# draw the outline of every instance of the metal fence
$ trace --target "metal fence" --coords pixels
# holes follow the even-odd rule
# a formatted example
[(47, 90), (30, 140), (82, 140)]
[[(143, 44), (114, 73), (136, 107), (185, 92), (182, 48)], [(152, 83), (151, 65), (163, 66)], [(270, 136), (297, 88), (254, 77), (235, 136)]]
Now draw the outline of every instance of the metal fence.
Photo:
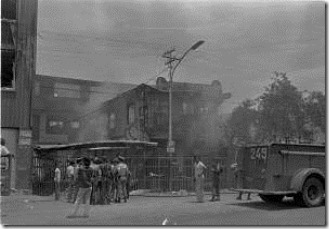
[[(170, 158), (163, 149), (157, 149), (151, 152), (138, 152), (138, 154), (131, 154), (136, 151), (127, 152), (123, 155), (126, 159), (126, 162), (131, 172), (131, 180), (130, 182), (131, 190), (146, 189), (156, 192), (178, 191), (185, 190), (188, 192), (194, 191), (194, 165), (193, 156), (174, 156)], [(78, 150), (59, 150), (44, 154), (35, 154), (33, 160), (33, 171), (32, 175), (33, 185), (33, 194), (40, 195), (51, 195), (54, 190), (54, 185), (53, 181), (55, 166), (55, 162), (60, 162), (60, 168), (63, 178), (66, 173), (66, 169), (68, 165), (68, 161), (76, 158), (82, 155), (87, 156), (108, 155), (109, 159), (113, 159), (115, 154), (106, 152), (96, 154), (90, 150), (84, 151)], [(210, 168), (213, 163), (220, 163), (224, 169), (221, 178), (221, 187), (224, 188), (227, 186), (227, 170), (225, 157), (217, 157), (205, 155), (201, 155), (200, 159), (208, 168), (205, 174), (205, 190), (210, 192), (212, 184), (212, 176)], [(62, 185), (62, 190), (66, 189), (67, 185), (64, 178)]]

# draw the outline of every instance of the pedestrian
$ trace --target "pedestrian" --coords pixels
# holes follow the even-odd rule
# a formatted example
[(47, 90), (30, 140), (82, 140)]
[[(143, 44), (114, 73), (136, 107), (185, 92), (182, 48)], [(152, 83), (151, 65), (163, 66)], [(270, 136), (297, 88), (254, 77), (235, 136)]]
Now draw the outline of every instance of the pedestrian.
[(74, 218), (79, 217), (78, 214), (79, 209), (81, 204), (85, 204), (83, 211), (82, 217), (87, 218), (89, 217), (90, 210), (91, 206), (90, 203), (92, 188), (92, 181), (93, 171), (90, 167), (91, 161), (90, 163), (90, 159), (85, 157), (82, 161), (83, 166), (79, 167), (78, 172), (77, 182), (79, 189), (73, 213), (67, 216), (67, 218)]
[(7, 147), (5, 146), (6, 142), (4, 138), (1, 138), (1, 152), (0, 150), (1, 156), (5, 156), (10, 155), (10, 153)]
[(108, 191), (108, 187), (107, 174), (108, 170), (107, 167), (108, 165), (106, 157), (102, 157), (102, 162), (100, 166), (101, 172), (101, 204), (106, 204), (107, 200), (106, 198)]
[(199, 158), (199, 157), (194, 156), (194, 161), (195, 175), (194, 173), (195, 186), (197, 202), (203, 202), (204, 200), (204, 195), (203, 191), (204, 187), (204, 181), (205, 175), (204, 177), (205, 170), (207, 167), (203, 164)]
[(68, 184), (67, 191), (67, 202), (70, 203), (74, 203), (74, 199), (73, 198), (74, 194), (75, 178), (75, 162), (73, 161), (69, 161), (69, 165), (66, 170), (66, 176)]
[(102, 161), (99, 157), (95, 157), (92, 164), (93, 176), (92, 189), (92, 193), (91, 204), (94, 205), (98, 204), (102, 204), (102, 198), (101, 194), (102, 186), (102, 172), (101, 167)]
[(130, 171), (128, 172), (127, 183), (126, 187), (127, 191), (127, 198), (128, 200), (130, 196), (130, 192), (131, 186), (130, 188), (131, 182), (131, 172)]
[(127, 183), (129, 174), (129, 170), (124, 158), (123, 157), (119, 157), (119, 162), (117, 166), (118, 187), (118, 202), (119, 204), (122, 198), (125, 201), (123, 202), (127, 202)]
[(10, 152), (6, 146), (5, 145), (5, 139), (1, 138), (1, 148), (0, 155), (2, 156), (1, 159), (1, 169), (6, 170), (9, 168), (9, 161), (8, 157), (10, 156)]
[[(235, 188), (238, 189), (242, 188), (241, 185), (242, 185), (241, 182), (242, 170), (239, 165), (238, 163), (233, 163), (231, 166), (231, 167), (234, 171), (234, 178)], [(242, 195), (245, 193), (241, 191), (239, 191), (239, 193), (236, 199), (238, 200), (242, 200)], [(247, 200), (251, 200), (251, 194), (249, 191), (247, 194)]]
[(113, 184), (112, 188), (113, 186), (113, 191), (112, 191), (114, 202), (117, 203), (119, 199), (119, 195), (118, 184), (119, 183), (118, 170), (119, 159), (116, 157), (113, 161)]
[(72, 203), (75, 203), (77, 196), (79, 188), (77, 182), (78, 173), (78, 169), (81, 167), (83, 167), (82, 158), (78, 158), (75, 160), (74, 169), (74, 182), (72, 194)]
[(54, 184), (55, 182), (55, 201), (58, 201), (60, 199), (60, 195), (61, 181), (61, 172), (59, 167), (59, 162), (56, 162), (55, 167)]
[(220, 200), (220, 176), (223, 170), (220, 165), (218, 162), (218, 164), (214, 163), (211, 170), (212, 172), (212, 186), (213, 184), (212, 191), (212, 196), (211, 201)]

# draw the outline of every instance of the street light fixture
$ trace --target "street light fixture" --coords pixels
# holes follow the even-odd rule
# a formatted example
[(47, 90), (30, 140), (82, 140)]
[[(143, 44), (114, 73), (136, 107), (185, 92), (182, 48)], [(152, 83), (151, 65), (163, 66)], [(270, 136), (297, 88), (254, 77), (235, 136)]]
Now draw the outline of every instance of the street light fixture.
[[(188, 50), (187, 49), (184, 53), (180, 58), (172, 57), (172, 52), (175, 50), (173, 49), (167, 52), (162, 56), (170, 60), (167, 62), (169, 66), (169, 130), (168, 143), (168, 147), (167, 149), (170, 154), (170, 158), (169, 162), (171, 166), (172, 156), (173, 151), (174, 153), (174, 143), (172, 139), (172, 91), (173, 75), (178, 66), (182, 61), (185, 57), (191, 50), (195, 50), (201, 46), (205, 41), (201, 40), (192, 45)], [(172, 174), (169, 168), (169, 191), (172, 191), (172, 180), (171, 176)], [(173, 65), (173, 61), (177, 61), (175, 65)], [(169, 56), (166, 55), (169, 54)]]

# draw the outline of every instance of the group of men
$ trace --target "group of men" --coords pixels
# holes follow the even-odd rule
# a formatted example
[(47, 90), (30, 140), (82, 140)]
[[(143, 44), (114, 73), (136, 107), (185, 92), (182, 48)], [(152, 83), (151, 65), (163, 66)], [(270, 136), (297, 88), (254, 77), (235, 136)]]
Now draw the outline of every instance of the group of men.
[[(106, 157), (96, 157), (91, 160), (90, 167), (92, 171), (92, 180), (91, 184), (92, 188), (90, 202), (90, 204), (95, 205), (101, 205), (113, 203), (119, 203), (122, 201), (126, 202), (129, 198), (130, 176), (130, 172), (124, 158), (118, 155), (116, 158), (109, 162)], [(67, 168), (66, 175), (68, 183), (67, 194), (67, 202), (72, 203), (76, 201), (78, 191), (77, 178), (78, 173), (78, 169), (83, 166), (83, 161), (81, 157), (75, 161), (70, 161), (69, 165)]]
[[(196, 196), (197, 203), (198, 202), (204, 202), (204, 186), (205, 172), (207, 168), (204, 164), (200, 159), (199, 157), (195, 156), (194, 159), (194, 170), (195, 168), (194, 177)], [(223, 167), (218, 163), (214, 161), (211, 168), (212, 178), (212, 195), (210, 201), (219, 201), (220, 199), (220, 181), (221, 175), (223, 172)], [(240, 181), (238, 180), (242, 176), (238, 174), (242, 171), (241, 170), (236, 162), (230, 166), (234, 171), (235, 180), (235, 184), (239, 187)], [(242, 199), (243, 192), (239, 192), (239, 196), (235, 199), (239, 200), (243, 200)], [(250, 198), (251, 193), (247, 193), (247, 199), (251, 201), (251, 196)]]

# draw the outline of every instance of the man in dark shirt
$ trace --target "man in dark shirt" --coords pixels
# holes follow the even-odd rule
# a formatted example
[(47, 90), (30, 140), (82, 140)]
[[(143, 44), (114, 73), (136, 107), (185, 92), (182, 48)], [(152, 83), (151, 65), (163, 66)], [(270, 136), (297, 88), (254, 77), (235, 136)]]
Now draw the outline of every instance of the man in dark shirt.
[(83, 167), (82, 165), (78, 170), (77, 179), (77, 184), (79, 188), (79, 189), (76, 202), (75, 201), (75, 205), (74, 212), (70, 215), (66, 217), (69, 218), (74, 218), (78, 217), (77, 213), (81, 204), (85, 204), (85, 205), (82, 217), (87, 218), (89, 217), (90, 207), (90, 200), (92, 188), (92, 178), (93, 172), (91, 168), (90, 167), (90, 159), (86, 158), (82, 158), (83, 163)]
[(222, 169), (219, 164), (213, 164), (211, 171), (212, 171), (213, 185), (212, 196), (211, 201), (215, 201), (217, 199), (219, 202), (220, 198), (220, 176), (222, 172)]

